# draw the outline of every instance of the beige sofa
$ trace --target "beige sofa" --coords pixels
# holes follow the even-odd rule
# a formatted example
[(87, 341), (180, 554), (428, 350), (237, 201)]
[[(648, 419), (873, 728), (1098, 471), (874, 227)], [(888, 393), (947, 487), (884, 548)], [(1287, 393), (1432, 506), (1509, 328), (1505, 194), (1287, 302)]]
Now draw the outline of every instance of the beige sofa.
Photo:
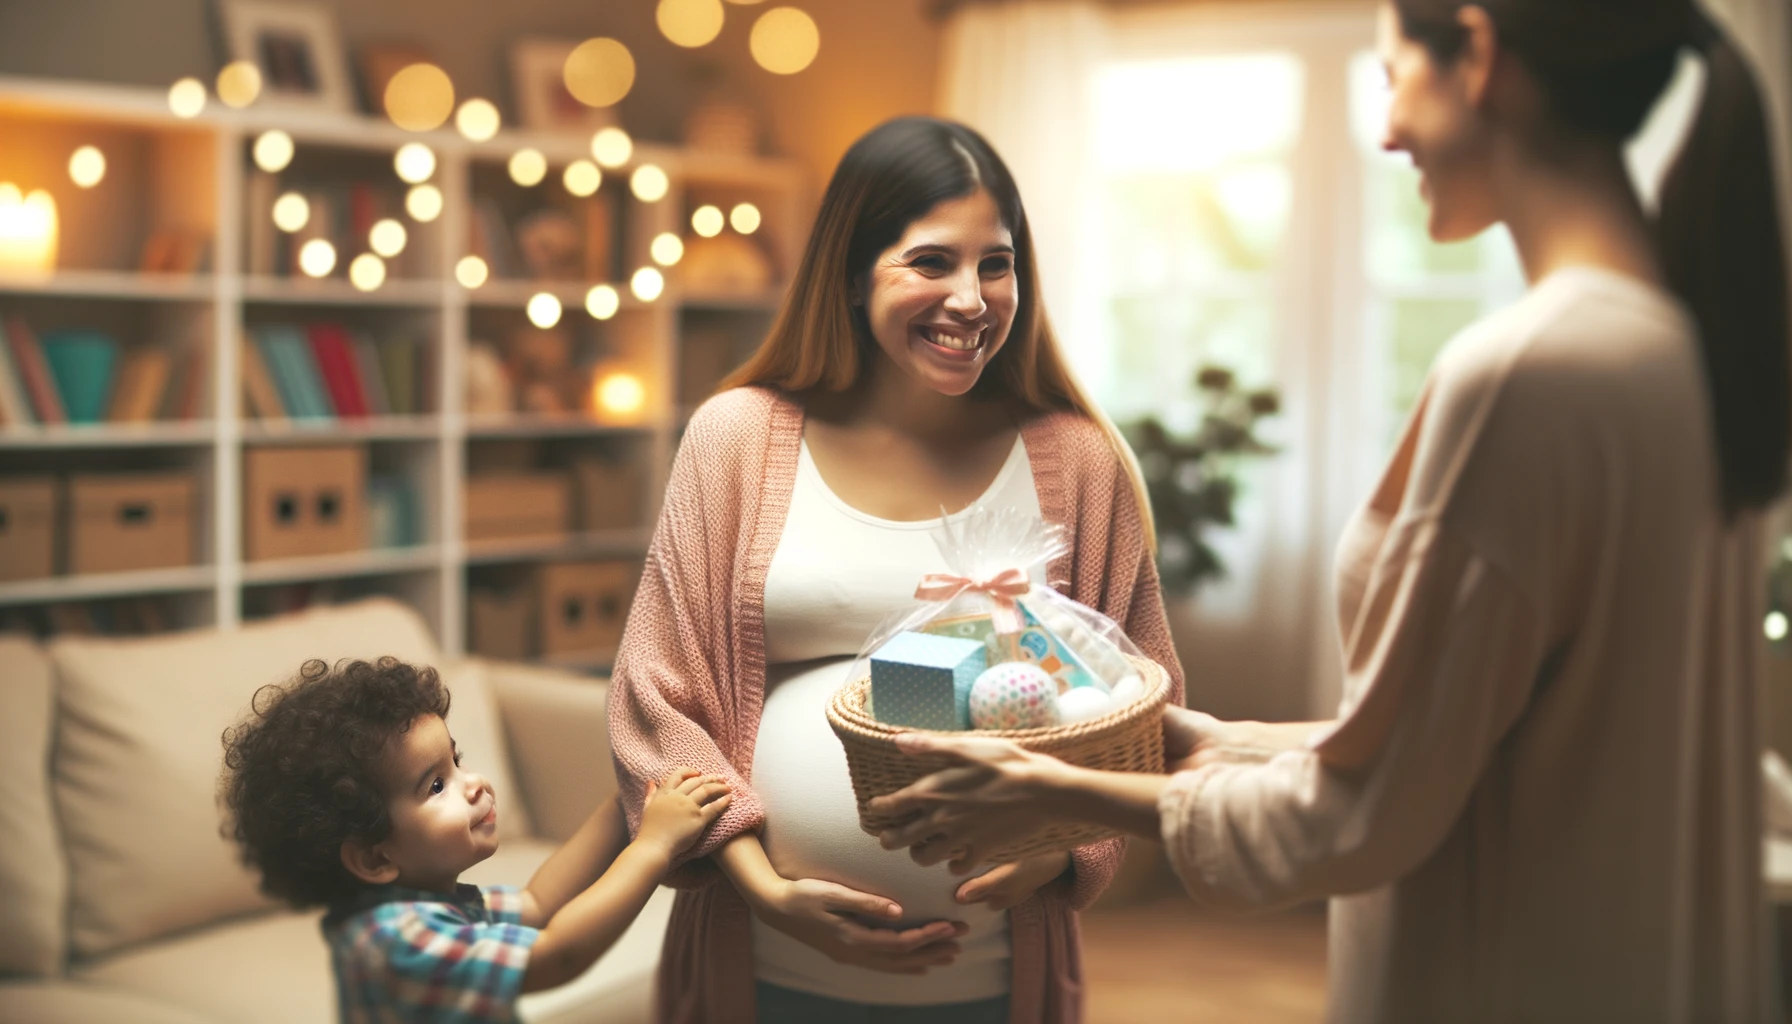
[[(500, 797), (502, 849), (466, 880), (521, 884), (614, 786), (605, 729), (603, 684), (538, 668), (440, 657), (425, 623), (402, 603), (377, 599), (249, 625), (228, 633), (206, 631), (143, 639), (69, 638), (43, 645), (0, 637), (0, 1024), (326, 1024), (336, 1018), (332, 979), (316, 913), (294, 913), (267, 902), (221, 835), (215, 795), (222, 731), (238, 717), (259, 685), (290, 677), (306, 658), (393, 656), (438, 665), (454, 696), (448, 723), (470, 764), (491, 777)], [(617, 946), (578, 980), (560, 989), (524, 997), (521, 1016), (532, 1022), (612, 1024), (645, 1020), (671, 894), (662, 888)]]

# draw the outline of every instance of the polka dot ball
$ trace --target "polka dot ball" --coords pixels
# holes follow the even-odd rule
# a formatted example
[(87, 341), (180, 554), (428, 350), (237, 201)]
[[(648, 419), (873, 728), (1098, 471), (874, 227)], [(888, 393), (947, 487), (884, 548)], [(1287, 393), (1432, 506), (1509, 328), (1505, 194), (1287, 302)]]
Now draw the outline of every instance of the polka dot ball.
[(1008, 662), (991, 667), (978, 676), (970, 691), (969, 708), (973, 728), (1006, 730), (1034, 728), (1056, 725), (1060, 722), (1056, 681), (1039, 666), (1028, 662)]

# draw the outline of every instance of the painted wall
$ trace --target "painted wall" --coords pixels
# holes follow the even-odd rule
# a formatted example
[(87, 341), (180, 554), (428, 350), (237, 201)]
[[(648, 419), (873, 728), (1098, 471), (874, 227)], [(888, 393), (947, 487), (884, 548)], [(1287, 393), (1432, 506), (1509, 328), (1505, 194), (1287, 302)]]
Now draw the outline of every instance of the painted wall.
[[(685, 113), (701, 92), (705, 71), (719, 70), (728, 87), (752, 97), (766, 114), (769, 149), (805, 160), (820, 183), (852, 139), (881, 120), (906, 113), (928, 113), (934, 106), (939, 30), (925, 15), (925, 0), (799, 0), (818, 23), (823, 43), (816, 63), (795, 76), (774, 76), (753, 64), (746, 45), (751, 22), (765, 6), (726, 5), (727, 21), (719, 39), (697, 50), (683, 50), (663, 38), (654, 22), (655, 0), (316, 0), (334, 11), (350, 60), (358, 45), (395, 40), (425, 46), (454, 80), (461, 96), (484, 95), (511, 110), (507, 52), (511, 41), (528, 36), (583, 38), (605, 34), (622, 40), (637, 57), (637, 82), (621, 106), (624, 124), (643, 139), (677, 140)], [(0, 0), (0, 73), (162, 87), (185, 74), (210, 78), (218, 65), (210, 0)]]

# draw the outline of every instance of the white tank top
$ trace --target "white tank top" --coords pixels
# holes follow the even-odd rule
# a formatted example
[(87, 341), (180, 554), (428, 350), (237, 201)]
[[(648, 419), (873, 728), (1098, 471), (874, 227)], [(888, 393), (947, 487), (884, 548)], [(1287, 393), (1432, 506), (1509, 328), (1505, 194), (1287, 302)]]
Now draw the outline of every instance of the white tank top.
[[(965, 878), (953, 876), (943, 864), (923, 869), (904, 850), (886, 851), (860, 828), (843, 749), (825, 719), (825, 705), (871, 632), (892, 613), (912, 606), (915, 586), (925, 573), (947, 571), (930, 533), (941, 521), (895, 522), (864, 514), (834, 495), (803, 444), (788, 519), (768, 571), (764, 601), (767, 683), (750, 780), (768, 814), (762, 840), (772, 865), (786, 878), (820, 877), (896, 901), (904, 910), (903, 926), (939, 919), (963, 920), (970, 928), (956, 963), (915, 978), (837, 964), (820, 952), (753, 919), (756, 978), (783, 987), (861, 1003), (919, 1005), (972, 1001), (1007, 994), (1010, 984), (1008, 914), (956, 903), (952, 895)], [(978, 503), (1041, 515), (1025, 446), (1017, 437), (1013, 451)]]

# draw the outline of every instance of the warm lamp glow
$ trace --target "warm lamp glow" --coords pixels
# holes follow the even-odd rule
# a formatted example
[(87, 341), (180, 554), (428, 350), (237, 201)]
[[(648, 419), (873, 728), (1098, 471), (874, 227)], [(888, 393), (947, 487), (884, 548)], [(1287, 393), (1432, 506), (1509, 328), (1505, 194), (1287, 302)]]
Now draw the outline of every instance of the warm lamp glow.
[(614, 126), (602, 128), (594, 134), (591, 144), (591, 150), (594, 158), (601, 167), (613, 169), (623, 167), (632, 156), (633, 147), (632, 138), (622, 129)]
[(680, 47), (693, 48), (703, 46), (715, 39), (723, 27), (724, 13), (720, 0), (659, 0), (656, 12), (656, 20), (661, 32), (669, 40)]
[(58, 216), (54, 200), (47, 192), (36, 190), (25, 196), (13, 183), (0, 182), (0, 274), (47, 274), (55, 268), (59, 236)]
[(424, 61), (404, 67), (388, 81), (384, 95), (384, 107), (391, 120), (400, 127), (412, 131), (428, 131), (440, 127), (454, 111), (454, 91), (450, 77), (440, 68)]
[(617, 416), (628, 416), (639, 412), (644, 407), (646, 395), (645, 388), (638, 375), (626, 372), (615, 372), (603, 376), (596, 381), (592, 392), (596, 407), (602, 412)]
[(198, 116), (204, 109), (206, 98), (205, 86), (196, 78), (188, 77), (177, 81), (171, 86), (168, 97), (170, 109), (177, 117), (188, 119)]
[(281, 231), (295, 232), (304, 228), (309, 219), (309, 203), (303, 195), (295, 192), (289, 192), (280, 196), (273, 205), (272, 217), (275, 224)]
[(403, 251), (408, 241), (408, 234), (405, 228), (398, 220), (385, 218), (376, 222), (371, 228), (369, 234), (369, 244), (374, 253), (387, 259), (395, 257)]
[(753, 203), (740, 203), (733, 208), (730, 214), (730, 223), (736, 231), (742, 234), (751, 234), (758, 230), (762, 221), (761, 213)]
[(1782, 612), (1776, 610), (1768, 613), (1764, 621), (1764, 633), (1767, 639), (1776, 642), (1784, 639), (1788, 633), (1789, 624), (1787, 616)]
[(529, 321), (539, 328), (546, 329), (555, 326), (560, 320), (562, 313), (562, 306), (558, 298), (550, 293), (542, 292), (534, 294), (528, 301), (526, 311)]
[(396, 152), (394, 158), (395, 170), (400, 179), (410, 184), (418, 184), (428, 180), (434, 173), (437, 163), (435, 155), (429, 147), (421, 143), (411, 142), (403, 145)]
[(429, 222), (435, 220), (442, 212), (444, 200), (441, 191), (431, 184), (420, 184), (412, 187), (406, 195), (406, 211), (418, 222)]
[(643, 164), (635, 169), (630, 180), (631, 190), (636, 198), (644, 202), (657, 202), (665, 196), (669, 188), (669, 180), (665, 171), (655, 164)]
[(540, 183), (546, 175), (547, 165), (545, 157), (540, 151), (533, 148), (525, 148), (514, 153), (507, 164), (510, 178), (517, 184), (524, 187), (532, 187)]
[(258, 168), (268, 173), (277, 173), (285, 169), (293, 159), (295, 147), (291, 136), (283, 130), (271, 129), (257, 137), (252, 150), (253, 158)]
[(749, 47), (755, 61), (767, 71), (787, 75), (803, 71), (815, 58), (819, 49), (819, 31), (813, 19), (800, 9), (792, 7), (778, 7), (767, 11), (758, 18), (750, 32)]
[(587, 294), (585, 304), (587, 312), (596, 320), (608, 320), (616, 314), (620, 307), (620, 297), (615, 288), (607, 284), (599, 284), (590, 289)]
[(106, 161), (102, 151), (91, 145), (85, 145), (76, 149), (71, 156), (68, 169), (72, 181), (80, 188), (90, 188), (98, 184), (103, 180), (106, 170)]
[(635, 272), (631, 279), (631, 291), (641, 301), (652, 302), (663, 293), (665, 280), (661, 272), (653, 267), (642, 267)]
[(486, 141), (494, 137), (501, 125), (501, 116), (499, 110), (491, 101), (481, 98), (472, 98), (463, 103), (456, 114), (456, 126), (463, 136), (472, 141)]
[(328, 240), (315, 238), (304, 243), (299, 252), (299, 265), (302, 272), (308, 276), (315, 278), (326, 277), (334, 268), (337, 256), (334, 247)]
[(483, 285), (489, 277), (489, 269), (484, 260), (475, 255), (466, 255), (456, 262), (455, 273), (456, 279), (464, 288), (475, 289)]
[(701, 237), (710, 238), (719, 235), (725, 224), (725, 219), (721, 210), (715, 205), (704, 205), (694, 210), (691, 221), (693, 230)]
[(632, 87), (636, 71), (635, 62), (629, 50), (619, 41), (609, 38), (595, 38), (587, 40), (574, 49), (563, 66), (563, 78), (568, 91), (581, 102), (591, 107), (608, 107), (623, 99)]
[(368, 292), (379, 288), (386, 278), (386, 267), (380, 257), (372, 253), (365, 253), (356, 257), (349, 266), (349, 278), (353, 286), (359, 290)]
[(677, 264), (683, 256), (684, 246), (679, 236), (669, 231), (656, 236), (650, 244), (650, 254), (655, 263), (668, 267)]
[(263, 84), (260, 69), (252, 62), (240, 60), (231, 62), (219, 71), (216, 81), (216, 90), (219, 97), (226, 105), (239, 109), (249, 106), (258, 98)]
[(563, 183), (567, 191), (576, 197), (587, 197), (593, 195), (601, 185), (602, 175), (598, 167), (590, 161), (581, 159), (569, 164), (563, 175)]

